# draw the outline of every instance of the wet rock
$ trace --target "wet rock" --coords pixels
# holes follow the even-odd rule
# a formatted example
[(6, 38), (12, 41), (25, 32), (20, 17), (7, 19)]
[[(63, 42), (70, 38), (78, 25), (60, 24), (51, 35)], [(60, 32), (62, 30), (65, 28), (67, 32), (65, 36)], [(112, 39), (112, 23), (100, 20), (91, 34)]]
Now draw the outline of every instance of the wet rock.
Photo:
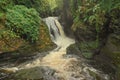
[(23, 69), (13, 74), (12, 77), (14, 79), (28, 79), (37, 80), (35, 79), (42, 80), (55, 80), (55, 78), (53, 76), (55, 72), (55, 70), (51, 69), (48, 67), (44, 67), (46, 66), (42, 67), (35, 67), (27, 69)]
[(2, 73), (1, 71), (0, 76), (0, 80), (4, 80), (7, 76), (8, 78), (8, 74)]
[(71, 45), (67, 48), (67, 52), (66, 52), (69, 56), (69, 54), (76, 55), (80, 56), (81, 54), (80, 50), (79, 49), (76, 45), (77, 44), (73, 44)]
[(108, 75), (101, 75), (103, 74), (102, 72), (100, 76), (99, 74), (94, 72), (95, 71), (88, 70), (90, 75), (93, 76), (93, 79), (98, 80), (109, 80), (109, 79)]

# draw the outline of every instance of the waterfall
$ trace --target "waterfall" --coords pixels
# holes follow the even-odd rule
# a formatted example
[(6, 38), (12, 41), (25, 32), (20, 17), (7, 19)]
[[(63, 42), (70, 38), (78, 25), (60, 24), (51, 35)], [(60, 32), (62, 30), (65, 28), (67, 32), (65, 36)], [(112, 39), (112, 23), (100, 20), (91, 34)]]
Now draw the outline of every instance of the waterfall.
[(72, 39), (68, 38), (65, 34), (63, 29), (61, 25), (57, 19), (59, 18), (56, 17), (50, 17), (42, 19), (44, 20), (48, 27), (51, 38), (54, 43), (58, 46), (57, 49), (60, 48), (63, 50), (64, 50), (71, 44), (75, 43), (76, 42)]

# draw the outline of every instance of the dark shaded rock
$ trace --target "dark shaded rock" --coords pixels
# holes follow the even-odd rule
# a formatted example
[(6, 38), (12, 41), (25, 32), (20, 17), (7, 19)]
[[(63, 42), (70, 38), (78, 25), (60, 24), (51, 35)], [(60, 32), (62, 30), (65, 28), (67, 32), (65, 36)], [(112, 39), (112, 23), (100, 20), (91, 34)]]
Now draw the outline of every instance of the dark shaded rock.
[(71, 37), (75, 37), (73, 35), (73, 30), (72, 32), (71, 27), (73, 23), (73, 17), (71, 12), (71, 8), (70, 3), (71, 5), (70, 0), (63, 0), (63, 2), (62, 9), (60, 13), (61, 13), (60, 17), (60, 21), (62, 25), (64, 28), (63, 28), (67, 36)]
[(79, 25), (78, 23), (74, 23), (72, 27), (76, 27), (76, 29), (74, 31), (74, 35), (77, 42), (77, 44), (76, 42), (77, 46), (81, 52), (84, 57), (89, 59), (93, 57), (93, 56), (99, 52), (99, 48), (98, 50), (99, 44), (96, 37), (97, 34), (95, 28), (94, 28), (90, 26), (87, 27), (86, 25), (82, 25), (82, 24)]
[(119, 80), (120, 72), (120, 35), (114, 34), (110, 34), (108, 37), (108, 39), (106, 45), (102, 48), (101, 53), (102, 54), (105, 56), (109, 57), (111, 60), (111, 62), (108, 62), (115, 65), (116, 66), (116, 70), (117, 80)]
[(109, 35), (106, 45), (103, 47), (101, 53), (105, 54), (106, 55), (112, 59), (114, 64), (118, 65), (119, 63), (120, 65), (120, 41), (119, 43), (120, 39), (120, 35), (110, 34), (112, 35)]
[(76, 45), (77, 44), (73, 44), (71, 45), (67, 48), (67, 52), (66, 52), (69, 56), (69, 54), (76, 55), (80, 56), (81, 54), (80, 50), (79, 49)]
[(84, 27), (77, 28), (74, 33), (75, 37), (78, 42), (85, 41), (95, 41), (96, 39), (96, 33), (95, 29), (89, 26), (90, 27), (82, 26)]
[(93, 65), (91, 66), (98, 70), (105, 72), (104, 73), (109, 75), (110, 76), (110, 80), (115, 80), (116, 68), (112, 63), (110, 58), (109, 58), (103, 54), (98, 54), (100, 55), (95, 55), (93, 59), (87, 62), (88, 64)]

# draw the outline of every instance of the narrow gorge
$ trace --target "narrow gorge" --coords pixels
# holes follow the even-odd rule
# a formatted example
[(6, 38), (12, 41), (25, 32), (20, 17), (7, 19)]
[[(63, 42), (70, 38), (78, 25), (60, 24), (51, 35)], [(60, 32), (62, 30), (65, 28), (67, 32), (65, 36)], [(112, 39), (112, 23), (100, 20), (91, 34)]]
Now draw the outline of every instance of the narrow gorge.
[[(101, 71), (94, 68), (85, 62), (83, 58), (74, 55), (70, 55), (66, 54), (66, 48), (72, 44), (76, 43), (75, 42), (75, 40), (67, 37), (64, 32), (61, 25), (58, 21), (57, 17), (48, 17), (43, 19), (44, 21), (47, 25), (48, 26), (50, 35), (52, 40), (57, 46), (56, 48), (51, 51), (49, 51), (47, 55), (41, 58), (42, 57), (39, 57), (31, 61), (28, 61), (17, 66), (11, 67), (4, 67), (0, 69), (7, 72), (15, 72), (8, 78), (17, 80), (18, 79), (31, 79), (48, 80), (94, 80), (98, 79), (105, 80), (109, 80), (110, 78), (110, 76)], [(93, 77), (96, 75), (97, 75), (97, 77)]]
[(0, 80), (120, 80), (120, 13), (119, 15), (120, 9), (120, 0), (62, 0), (0, 0)]

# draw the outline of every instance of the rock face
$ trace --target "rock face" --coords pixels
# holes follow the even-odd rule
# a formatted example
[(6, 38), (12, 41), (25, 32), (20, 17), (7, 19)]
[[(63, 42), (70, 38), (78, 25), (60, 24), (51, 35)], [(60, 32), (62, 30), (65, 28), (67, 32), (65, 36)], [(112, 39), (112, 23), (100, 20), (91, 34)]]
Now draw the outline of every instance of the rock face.
[[(110, 18), (110, 20), (109, 18), (107, 22), (106, 20), (106, 24), (105, 22), (103, 27), (102, 25), (102, 30), (101, 28), (99, 35), (98, 33), (99, 38), (97, 42), (97, 33), (94, 27), (93, 26), (89, 26), (84, 24), (79, 23), (79, 24), (74, 23), (73, 26), (73, 27), (77, 29), (74, 30), (73, 28), (74, 32), (74, 35), (76, 39), (77, 42), (76, 43), (77, 46), (81, 52), (81, 54), (85, 57), (90, 59), (91, 58), (95, 58), (95, 56), (101, 55), (98, 57), (104, 60), (101, 60), (100, 64), (101, 62), (104, 63), (104, 62), (110, 63), (108, 64), (112, 67), (114, 66), (114, 70), (116, 70), (116, 76), (117, 76), (116, 80), (120, 80), (119, 75), (120, 77), (120, 24), (119, 22), (120, 20), (118, 11), (120, 10), (116, 11), (114, 11), (116, 10), (112, 11), (110, 15), (109, 14)], [(102, 57), (103, 55), (104, 57), (104, 58)], [(96, 59), (95, 59), (96, 61), (98, 60)], [(112, 66), (110, 65), (114, 65)], [(105, 61), (103, 62), (102, 61), (103, 61)]]
[(64, 26), (64, 30), (67, 36), (74, 37), (72, 36), (73, 34), (71, 28), (71, 27), (73, 23), (73, 19), (70, 8), (70, 1), (68, 0), (63, 0), (63, 6), (61, 12), (61, 20), (60, 20), (63, 26)]
[(116, 67), (116, 80), (120, 80), (120, 76), (119, 78), (120, 74), (120, 22), (119, 24), (120, 20), (120, 18), (119, 16), (118, 18), (120, 9), (116, 10), (115, 10), (111, 12), (111, 21), (109, 27), (109, 28), (111, 31), (108, 36), (104, 47), (102, 47), (101, 54), (103, 54), (105, 56), (109, 57), (111, 61), (111, 64), (114, 64)]
[(84, 57), (88, 58), (92, 58), (98, 47), (96, 40), (96, 31), (91, 27), (84, 27), (86, 26), (78, 28), (77, 28), (74, 33), (75, 37), (77, 41), (76, 43), (81, 52)]
[(102, 52), (101, 53), (105, 54), (110, 57), (113, 61), (113, 63), (117, 65), (120, 64), (120, 41), (119, 43), (120, 39), (120, 38), (119, 34), (117, 37), (115, 34), (110, 34), (112, 35), (109, 35), (106, 45), (102, 48)]
[(117, 68), (117, 73), (116, 71), (117, 77), (118, 78), (119, 78), (118, 80), (120, 79), (119, 76), (120, 74), (120, 41), (119, 43), (120, 39), (120, 35), (112, 34), (110, 35), (109, 35), (106, 45), (102, 48), (101, 53), (102, 54), (109, 57), (111, 60), (112, 64), (114, 64)]

